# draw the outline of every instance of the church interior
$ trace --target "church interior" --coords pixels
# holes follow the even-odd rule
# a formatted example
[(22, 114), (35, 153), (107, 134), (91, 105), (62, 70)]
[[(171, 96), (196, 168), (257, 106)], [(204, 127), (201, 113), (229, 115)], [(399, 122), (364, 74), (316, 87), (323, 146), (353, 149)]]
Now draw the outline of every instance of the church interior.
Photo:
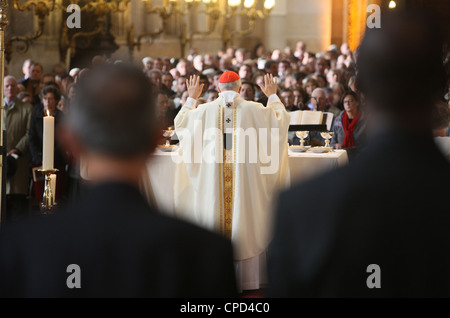
[[(399, 259), (416, 259), (387, 218), (397, 225), (397, 216), (370, 215), (387, 199), (396, 201), (380, 213), (425, 207), (448, 214), (448, 206), (439, 205), (448, 198), (450, 151), (450, 0), (32, 0), (0, 0), (0, 56), (2, 89), (2, 169), (0, 223), (0, 297), (219, 297), (258, 298), (285, 297), (343, 297), (450, 296), (450, 288), (431, 274), (399, 288), (389, 267), (398, 269), (406, 264), (381, 262), (390, 244), (364, 228), (372, 221), (395, 240)], [(50, 224), (64, 225), (62, 209), (85, 201), (81, 199), (98, 180), (132, 182), (148, 205), (169, 217), (221, 235), (219, 239), (181, 225), (173, 226), (179, 249), (167, 243), (173, 254), (155, 247), (138, 234), (147, 219), (136, 216), (135, 223), (124, 222), (121, 232), (99, 224), (103, 252), (94, 257), (96, 246), (69, 244), (72, 260), (79, 256), (81, 265), (70, 269), (90, 271), (79, 288), (76, 275), (70, 288), (50, 287), (61, 275), (46, 279), (49, 287), (40, 289), (23, 279), (34, 272), (15, 272), (14, 268), (26, 268), (35, 262), (50, 271), (67, 259), (49, 264), (31, 252), (31, 234), (11, 245), (7, 239), (23, 232), (1, 231), (24, 218), (55, 217), (54, 223), (42, 224), (36, 233), (50, 233)], [(394, 139), (405, 145), (404, 157), (386, 156), (393, 165), (415, 155), (422, 157), (397, 169), (399, 180), (429, 167), (423, 178), (430, 186), (408, 184), (408, 191), (395, 181), (383, 181), (379, 188), (365, 184), (357, 169), (370, 162), (374, 167), (366, 169), (368, 178), (383, 176), (391, 166), (380, 158), (377, 162), (368, 160), (372, 118), (381, 119), (374, 132), (389, 126), (407, 114)], [(449, 257), (426, 248), (450, 242), (444, 228), (449, 217), (440, 215), (426, 221), (415, 215), (406, 221), (422, 240), (417, 250), (428, 250), (431, 263), (438, 260), (449, 266)], [(136, 126), (130, 121), (134, 113), (117, 103), (128, 98), (131, 106), (137, 95), (147, 106), (147, 94), (154, 111), (138, 108), (148, 116), (147, 129), (153, 133), (151, 158), (131, 157), (133, 143), (118, 145), (134, 132), (139, 137), (147, 132), (136, 115)], [(434, 37), (423, 37), (421, 21), (407, 18), (398, 33), (385, 16), (416, 8), (430, 13), (442, 32), (442, 51), (434, 50)], [(101, 266), (106, 259), (119, 263), (119, 250), (132, 259), (129, 264), (121, 263), (124, 278), (116, 286), (95, 280), (96, 266), (87, 265), (85, 252)], [(154, 272), (164, 267), (160, 274), (168, 286), (147, 277), (138, 280), (128, 266), (132, 263), (138, 276), (148, 261), (136, 253), (143, 245), (169, 263), (151, 267)], [(114, 191), (92, 192), (129, 211), (140, 199), (132, 190), (117, 186)], [(202, 266), (201, 249), (190, 248), (203, 236), (212, 243), (203, 250), (211, 252), (211, 266), (201, 270), (208, 285), (192, 267)], [(381, 266), (363, 268), (362, 274), (354, 275), (342, 270), (343, 263), (355, 268), (371, 257), (379, 257)], [(60, 127), (66, 124), (87, 128), (80, 141)], [(276, 130), (281, 143), (269, 133), (270, 146), (261, 145), (261, 129)], [(162, 220), (160, 231), (154, 224), (155, 242), (171, 242), (162, 229), (167, 225)], [(60, 252), (67, 239), (80, 236), (60, 229), (61, 245), (48, 245)], [(98, 121), (98, 127), (68, 118), (75, 107), (73, 118), (92, 116), (91, 122)], [(149, 84), (146, 94), (140, 95), (138, 76), (142, 75)], [(416, 152), (430, 151), (429, 160), (406, 150), (414, 142)], [(430, 97), (441, 83), (440, 69), (447, 71), (443, 90)], [(204, 158), (206, 149), (216, 151), (214, 165)], [(345, 174), (334, 189), (330, 185), (341, 170)], [(107, 101), (117, 108), (115, 114), (101, 107)], [(79, 222), (86, 241), (94, 226), (87, 228)], [(97, 71), (106, 66), (118, 66), (117, 71), (104, 69), (109, 78)], [(362, 252), (364, 243), (373, 246), (373, 255)], [(209, 128), (219, 132), (212, 139), (204, 132)], [(101, 128), (109, 129), (111, 140), (99, 133)], [(239, 142), (248, 138), (248, 149), (241, 150)], [(113, 122), (128, 133), (114, 133)], [(361, 234), (360, 246), (349, 236)], [(359, 227), (348, 232), (341, 234), (351, 223)], [(426, 231), (431, 223), (436, 229), (435, 236)], [(401, 234), (404, 239), (415, 237), (407, 230)], [(199, 144), (193, 139), (200, 129), (202, 135)], [(78, 107), (82, 101), (99, 108)], [(419, 105), (434, 104), (429, 113)], [(125, 233), (135, 245), (123, 243)], [(92, 202), (86, 212), (102, 205)], [(249, 131), (253, 128), (260, 129), (256, 138)], [(216, 253), (215, 246), (223, 246), (223, 254)], [(123, 76), (123, 86), (112, 81)], [(378, 286), (380, 269), (384, 288)], [(80, 219), (70, 216), (75, 228)], [(423, 202), (412, 196), (422, 192)], [(203, 161), (194, 161), (199, 150)], [(240, 155), (251, 160), (239, 163)], [(66, 143), (78, 151), (65, 150)], [(183, 243), (181, 232), (190, 236)], [(349, 261), (348, 254), (361, 255)], [(372, 288), (386, 293), (371, 294)], [(402, 116), (393, 112), (396, 104)], [(97, 219), (85, 218), (98, 226)], [(126, 65), (140, 71), (136, 75)], [(198, 287), (189, 280), (199, 279)], [(436, 273), (447, 273), (441, 266)], [(227, 254), (232, 245), (233, 258)], [(296, 225), (297, 214), (303, 217)], [(383, 199), (368, 194), (378, 193)], [(378, 28), (381, 40), (375, 37)]]

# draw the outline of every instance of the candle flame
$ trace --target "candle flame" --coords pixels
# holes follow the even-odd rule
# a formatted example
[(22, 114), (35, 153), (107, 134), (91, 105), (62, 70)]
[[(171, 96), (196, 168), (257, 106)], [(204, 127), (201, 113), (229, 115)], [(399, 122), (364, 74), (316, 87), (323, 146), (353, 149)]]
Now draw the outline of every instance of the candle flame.
[(46, 112), (47, 116), (50, 116), (49, 110), (47, 108)]

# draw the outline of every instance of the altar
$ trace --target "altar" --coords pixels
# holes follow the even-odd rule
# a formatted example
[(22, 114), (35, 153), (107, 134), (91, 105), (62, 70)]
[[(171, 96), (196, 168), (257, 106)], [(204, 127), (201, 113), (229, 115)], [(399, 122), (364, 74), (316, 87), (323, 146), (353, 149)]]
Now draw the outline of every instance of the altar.
[[(181, 161), (178, 152), (164, 152), (157, 149), (148, 163), (147, 168), (147, 174), (143, 176), (142, 180), (141, 189), (148, 200), (154, 204), (161, 210), (169, 214), (174, 210), (174, 191), (175, 175), (177, 168)], [(293, 152), (289, 149), (289, 157), (290, 183), (291, 185), (300, 183), (333, 169), (346, 165), (348, 162), (348, 156), (346, 150), (336, 150), (326, 153), (305, 152), (301, 153)]]

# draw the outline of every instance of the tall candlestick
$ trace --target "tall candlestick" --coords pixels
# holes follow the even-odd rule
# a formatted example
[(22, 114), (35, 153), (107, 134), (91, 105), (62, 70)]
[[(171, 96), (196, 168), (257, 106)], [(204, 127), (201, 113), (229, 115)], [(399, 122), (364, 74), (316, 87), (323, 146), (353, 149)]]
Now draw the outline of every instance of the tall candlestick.
[(52, 197), (53, 202), (57, 201), (56, 200), (56, 187), (57, 175), (55, 174), (51, 174), (50, 179), (51, 177), (51, 181)]
[(48, 114), (44, 117), (43, 138), (43, 170), (49, 170), (53, 169), (54, 161), (54, 117)]

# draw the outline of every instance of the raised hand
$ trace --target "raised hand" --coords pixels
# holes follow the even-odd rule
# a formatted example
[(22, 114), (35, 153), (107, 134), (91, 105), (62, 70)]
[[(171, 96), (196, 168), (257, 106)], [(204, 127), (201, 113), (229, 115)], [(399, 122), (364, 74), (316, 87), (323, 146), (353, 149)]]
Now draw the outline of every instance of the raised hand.
[(199, 85), (199, 76), (195, 75), (192, 75), (187, 81), (186, 79), (186, 84), (189, 97), (190, 97), (196, 100), (200, 97), (203, 89), (204, 84)]
[(265, 85), (259, 85), (259, 86), (264, 94), (268, 97), (269, 97), (272, 95), (277, 93), (278, 88), (277, 84), (277, 80), (276, 76), (275, 79), (272, 74), (266, 74), (264, 77), (264, 79)]

